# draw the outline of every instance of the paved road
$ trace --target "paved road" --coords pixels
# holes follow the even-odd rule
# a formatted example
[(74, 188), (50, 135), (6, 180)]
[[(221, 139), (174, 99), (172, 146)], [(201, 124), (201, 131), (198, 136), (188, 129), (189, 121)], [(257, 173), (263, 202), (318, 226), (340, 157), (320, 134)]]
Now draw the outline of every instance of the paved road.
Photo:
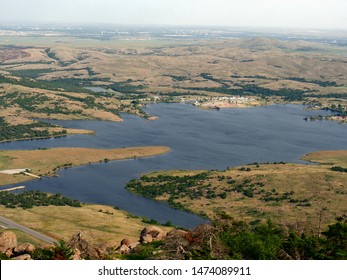
[(57, 240), (46, 235), (26, 227), (16, 223), (6, 218), (0, 216), (0, 227), (3, 228), (12, 229), (16, 229), (26, 233), (46, 243), (50, 243), (58, 242)]

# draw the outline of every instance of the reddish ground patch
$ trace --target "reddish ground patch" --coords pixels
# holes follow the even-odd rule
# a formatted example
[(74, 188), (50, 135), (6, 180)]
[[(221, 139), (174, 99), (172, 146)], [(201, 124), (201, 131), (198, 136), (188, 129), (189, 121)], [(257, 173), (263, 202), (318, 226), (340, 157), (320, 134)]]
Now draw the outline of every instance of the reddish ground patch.
[(29, 57), (30, 55), (30, 54), (24, 51), (17, 49), (0, 49), (0, 61), (4, 61), (14, 59)]

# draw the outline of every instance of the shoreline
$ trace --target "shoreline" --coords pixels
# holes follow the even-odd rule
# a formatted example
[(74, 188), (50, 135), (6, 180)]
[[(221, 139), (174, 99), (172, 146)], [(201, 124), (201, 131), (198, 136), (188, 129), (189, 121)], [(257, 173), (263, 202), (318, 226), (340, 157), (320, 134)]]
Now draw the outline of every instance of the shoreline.
[[(7, 143), (23, 141), (40, 140), (56, 138), (60, 138), (69, 136), (70, 135), (76, 135), (74, 134), (83, 135), (95, 135), (96, 133), (95, 131), (91, 130), (90, 131), (88, 130), (81, 129), (81, 132), (74, 132), (57, 135), (48, 136), (44, 137), (40, 137), (24, 138), (14, 139), (8, 140), (4, 140), (0, 141), (0, 145), (2, 143)], [(70, 130), (68, 129), (67, 129), (65, 130)], [(74, 130), (73, 128), (72, 130)]]
[[(283, 105), (301, 105), (307, 107), (307, 110), (324, 110), (324, 108), (309, 109), (308, 105), (303, 104), (298, 104), (294, 102), (264, 102), (266, 103), (258, 102), (257, 104), (245, 103), (241, 103), (237, 104), (233, 103), (220, 103), (216, 102), (212, 103), (202, 103), (198, 105), (195, 105), (188, 102), (182, 102), (185, 104), (204, 110), (236, 109), (243, 109), (254, 108), (258, 107), (271, 106), (276, 104)], [(68, 131), (68, 133), (43, 137), (24, 138), (16, 139), (1, 140), (0, 143), (9, 143), (19, 141), (27, 141), (36, 140), (57, 138), (66, 137), (70, 135), (95, 135), (96, 131), (85, 129), (63, 128)], [(336, 122), (342, 124), (347, 123), (347, 119), (342, 119), (335, 115), (330, 115), (318, 120), (331, 121)], [(88, 120), (97, 121), (123, 122), (124, 118), (118, 121), (111, 120), (97, 119), (84, 119), (80, 119), (66, 120), (67, 121), (90, 121)], [(138, 114), (126, 113), (145, 119), (149, 121), (156, 121), (161, 117), (155, 116), (144, 117)], [(169, 104), (173, 103), (178, 104), (183, 103), (178, 101), (176, 102), (155, 102), (146, 104), (146, 105), (165, 104)], [(319, 117), (312, 117), (312, 120), (306, 116), (304, 119), (306, 121), (315, 121)], [(51, 120), (66, 121), (63, 119), (51, 118)], [(45, 119), (48, 121), (49, 119)]]

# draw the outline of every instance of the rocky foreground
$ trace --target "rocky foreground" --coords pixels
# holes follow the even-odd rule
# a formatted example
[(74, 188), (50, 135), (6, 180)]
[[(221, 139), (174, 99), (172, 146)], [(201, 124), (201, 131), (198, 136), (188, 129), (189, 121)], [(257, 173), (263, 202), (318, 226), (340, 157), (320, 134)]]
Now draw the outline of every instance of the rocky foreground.
[(0, 253), (1, 253), (14, 260), (31, 260), (31, 253), (35, 250), (35, 246), (33, 244), (29, 243), (18, 244), (17, 239), (17, 237), (15, 233), (11, 231), (5, 231), (0, 233)]
[(67, 244), (63, 241), (53, 244), (44, 244), (36, 248), (30, 243), (18, 244), (16, 234), (7, 230), (0, 234), (0, 259), (39, 260), (146, 260), (201, 260), (218, 259), (222, 260), (231, 259), (264, 260), (347, 260), (347, 216), (336, 217), (336, 222), (323, 230), (307, 224), (275, 224), (269, 220), (265, 223), (247, 223), (243, 221), (236, 221), (223, 212), (219, 219), (210, 224), (201, 225), (191, 230), (172, 229), (168, 230), (160, 227), (149, 225), (142, 230), (137, 241), (126, 237), (119, 243), (90, 244), (80, 233), (74, 235)]
[[(61, 252), (60, 256), (55, 256), (52, 252), (52, 259), (71, 259), (75, 260), (92, 259), (118, 259), (118, 257), (116, 256), (133, 253), (138, 245), (151, 243), (155, 241), (161, 241), (168, 237), (173, 237), (177, 235), (183, 236), (187, 232), (175, 229), (168, 231), (156, 226), (148, 225), (141, 232), (138, 240), (133, 240), (129, 238), (124, 238), (118, 245), (112, 246), (104, 244), (92, 245), (82, 237), (81, 232), (73, 236), (66, 246), (66, 252)], [(0, 233), (0, 253), (12, 260), (26, 260), (39, 259), (43, 259), (44, 252), (53, 251), (58, 252), (57, 247), (65, 247), (65, 243), (62, 241), (58, 244), (42, 244), (38, 247), (35, 247), (32, 243), (27, 243), (18, 244), (17, 237), (15, 233), (11, 231), (5, 231)], [(62, 248), (58, 248), (62, 251)]]

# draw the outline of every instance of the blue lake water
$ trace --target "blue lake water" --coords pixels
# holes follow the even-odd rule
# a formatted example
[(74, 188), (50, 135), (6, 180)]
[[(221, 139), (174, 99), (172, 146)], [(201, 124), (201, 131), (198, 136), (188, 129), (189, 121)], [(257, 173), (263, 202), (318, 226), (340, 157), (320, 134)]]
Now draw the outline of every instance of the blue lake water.
[(326, 115), (325, 111), (307, 111), (304, 106), (290, 105), (279, 105), (242, 109), (202, 110), (186, 104), (152, 104), (145, 109), (149, 113), (160, 118), (155, 121), (148, 121), (132, 115), (123, 115), (124, 122), (118, 123), (102, 121), (53, 121), (67, 127), (92, 129), (96, 131), (96, 135), (76, 135), (55, 139), (24, 141), (0, 144), (0, 149), (31, 149), (55, 147), (79, 147), (110, 148), (140, 146), (165, 145), (171, 148), (170, 153), (161, 156), (88, 165), (59, 171), (59, 177), (47, 178), (26, 182), (27, 189), (39, 189), (46, 192), (61, 193), (88, 203), (95, 203), (116, 206), (137, 215), (149, 217), (162, 222), (170, 221), (184, 227), (191, 227), (203, 222), (203, 219), (192, 214), (172, 209), (167, 204), (140, 197), (125, 190), (124, 185), (133, 178), (137, 178), (142, 174), (157, 170), (184, 169), (225, 169), (232, 166), (255, 162), (272, 162), (276, 161), (301, 162), (300, 157), (312, 151), (325, 150), (347, 149), (347, 126), (328, 121), (303, 121), (304, 117), (315, 115)]

